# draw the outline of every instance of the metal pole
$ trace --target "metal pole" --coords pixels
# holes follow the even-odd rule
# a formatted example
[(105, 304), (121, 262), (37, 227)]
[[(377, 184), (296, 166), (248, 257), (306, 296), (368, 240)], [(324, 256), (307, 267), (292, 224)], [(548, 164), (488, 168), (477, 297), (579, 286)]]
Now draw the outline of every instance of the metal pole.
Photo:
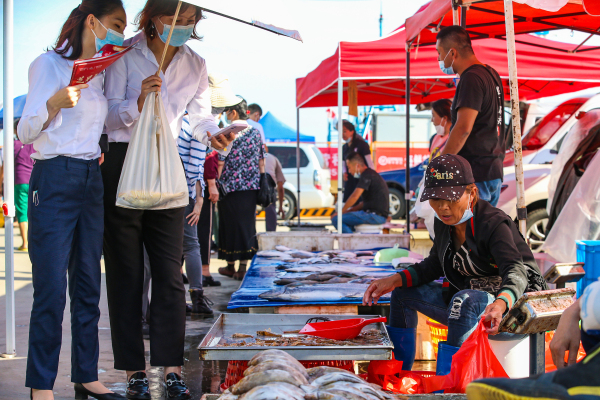
[[(408, 45), (406, 49), (406, 88), (405, 92), (406, 126), (406, 151), (405, 174), (405, 190), (406, 224), (406, 233), (410, 235), (410, 201), (412, 197), (411, 195), (410, 182), (410, 45)], [(410, 239), (409, 241), (409, 250), (410, 248)]]
[(465, 6), (461, 6), (460, 8), (461, 12), (461, 16), (460, 23), (461, 27), (466, 28), (466, 21), (467, 7)]
[(519, 221), (519, 230), (524, 237), (526, 233), (526, 224), (527, 212), (525, 200), (524, 178), (522, 152), (521, 130), (517, 71), (515, 39), (513, 9), (512, 0), (504, 0), (505, 10), (506, 38), (508, 56), (509, 78), (511, 100), (512, 118), (514, 158), (516, 182), (517, 204), (517, 217)]
[(459, 25), (460, 23), (460, 19), (459, 21), (460, 15), (459, 6), (455, 5), (453, 5), (453, 25)]
[(300, 226), (301, 211), (300, 204), (300, 194), (301, 190), (300, 185), (300, 108), (297, 108), (297, 145), (296, 149), (297, 167), (297, 224), (299, 228)]
[(342, 233), (342, 213), (343, 191), (343, 162), (342, 143), (343, 121), (342, 115), (343, 107), (343, 80), (339, 78), (338, 83), (338, 189), (337, 210), (338, 220), (337, 229), (338, 233)]
[(3, 81), (4, 87), (4, 153), (4, 201), (8, 209), (8, 214), (5, 218), (5, 274), (6, 296), (6, 353), (1, 356), (9, 359), (16, 355), (15, 314), (14, 269), (13, 223), (15, 214), (14, 199), (14, 129), (13, 76), (13, 0), (3, 0), (4, 24), (4, 41), (3, 45), (4, 55), (4, 61), (3, 65), (4, 71)]

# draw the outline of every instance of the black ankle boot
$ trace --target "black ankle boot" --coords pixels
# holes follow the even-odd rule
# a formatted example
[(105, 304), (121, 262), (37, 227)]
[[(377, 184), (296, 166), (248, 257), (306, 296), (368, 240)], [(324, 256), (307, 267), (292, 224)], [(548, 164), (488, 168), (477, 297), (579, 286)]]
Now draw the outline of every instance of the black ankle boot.
[(192, 315), (198, 316), (209, 318), (214, 316), (213, 310), (209, 307), (214, 304), (214, 303), (204, 296), (202, 289), (191, 289), (189, 290), (192, 303)]

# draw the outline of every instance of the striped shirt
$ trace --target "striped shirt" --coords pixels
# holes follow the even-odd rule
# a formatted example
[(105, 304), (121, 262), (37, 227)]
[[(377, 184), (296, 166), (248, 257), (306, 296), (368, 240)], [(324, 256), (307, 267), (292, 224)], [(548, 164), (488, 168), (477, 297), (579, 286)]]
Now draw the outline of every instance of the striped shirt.
[(202, 196), (204, 193), (205, 183), (203, 177), (207, 146), (193, 138), (189, 122), (189, 117), (187, 114), (183, 117), (181, 130), (177, 140), (178, 150), (180, 156), (183, 162), (188, 187), (189, 197), (196, 200), (196, 182), (200, 180), (202, 188)]

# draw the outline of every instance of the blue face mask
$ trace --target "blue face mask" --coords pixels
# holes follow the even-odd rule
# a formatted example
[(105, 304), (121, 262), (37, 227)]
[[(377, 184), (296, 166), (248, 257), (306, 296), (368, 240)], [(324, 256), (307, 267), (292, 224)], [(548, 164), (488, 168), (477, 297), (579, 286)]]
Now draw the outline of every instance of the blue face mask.
[[(462, 219), (461, 217), (460, 221), (455, 224), (452, 224), (455, 226), (465, 222), (472, 218), (474, 214), (473, 213), (471, 209), (471, 199), (469, 199), (469, 203), (467, 208), (464, 213)], [(440, 220), (441, 220), (437, 214), (436, 212), (434, 217)]]
[(357, 172), (353, 174), (354, 178), (359, 179), (361, 175), (359, 172)]
[(99, 23), (107, 32), (105, 39), (99, 39), (95, 32), (91, 30), (95, 37), (95, 41), (96, 51), (99, 52), (105, 45), (110, 44), (108, 45), (122, 46), (124, 42), (125, 35), (117, 32), (112, 29), (108, 29), (102, 24), (98, 18), (96, 19)]
[(450, 75), (454, 75), (455, 73), (455, 71), (453, 69), (453, 65), (454, 61), (453, 59), (452, 63), (450, 67), (445, 67), (445, 60), (450, 53), (448, 52), (444, 60), (440, 60), (439, 62), (439, 66), (441, 70), (444, 74)]
[(181, 26), (175, 26), (174, 28), (170, 25), (163, 24), (159, 18), (159, 22), (163, 25), (163, 33), (159, 35), (160, 38), (165, 44), (167, 40), (170, 32), (173, 28), (173, 33), (169, 45), (175, 47), (179, 47), (184, 45), (190, 38), (193, 32), (195, 25)]

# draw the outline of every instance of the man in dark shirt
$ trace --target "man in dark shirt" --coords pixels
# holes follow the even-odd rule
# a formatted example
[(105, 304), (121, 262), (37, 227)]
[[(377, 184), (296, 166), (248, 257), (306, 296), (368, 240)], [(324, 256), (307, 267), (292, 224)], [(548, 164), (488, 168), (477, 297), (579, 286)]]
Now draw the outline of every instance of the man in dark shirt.
[[(355, 226), (363, 224), (376, 225), (384, 224), (389, 214), (389, 193), (388, 188), (384, 180), (377, 172), (366, 165), (364, 158), (361, 154), (355, 152), (349, 154), (346, 160), (348, 173), (354, 176), (358, 181), (356, 188), (345, 203), (342, 212), (343, 216), (342, 221), (342, 233), (354, 233)], [(332, 217), (332, 224), (337, 228), (338, 217), (335, 213)], [(362, 202), (356, 204), (361, 197), (362, 195)]]
[[(369, 144), (357, 133), (354, 125), (347, 120), (343, 120), (343, 131), (342, 133), (344, 141), (346, 141), (342, 148), (343, 160), (345, 161), (350, 153), (358, 153), (363, 156), (367, 166), (374, 169), (373, 162), (371, 156), (371, 152)], [(346, 164), (345, 166), (343, 178), (344, 182), (344, 192), (343, 201), (346, 202), (355, 189), (358, 182), (358, 180), (348, 173)]]
[(503, 166), (506, 139), (504, 130), (503, 109), (504, 96), (502, 82), (497, 72), (492, 68), (480, 62), (474, 54), (469, 36), (465, 29), (459, 26), (451, 26), (443, 29), (438, 33), (436, 46), (439, 56), (438, 60), (442, 71), (450, 75), (458, 74), (460, 78), (452, 105), (452, 126), (449, 137), (441, 154), (457, 154), (468, 160), (472, 168), (480, 198), (487, 201), (495, 207), (498, 203), (503, 175)]

